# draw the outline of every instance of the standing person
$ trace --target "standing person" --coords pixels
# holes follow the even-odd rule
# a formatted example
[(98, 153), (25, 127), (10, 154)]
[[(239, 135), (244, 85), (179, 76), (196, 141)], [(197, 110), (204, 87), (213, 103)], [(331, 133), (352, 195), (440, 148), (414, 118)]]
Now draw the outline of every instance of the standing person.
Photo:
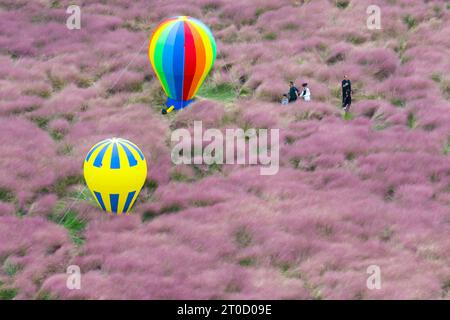
[(347, 75), (344, 75), (344, 79), (342, 81), (342, 107), (346, 113), (347, 112), (348, 112), (350, 108), (352, 101), (352, 95), (351, 82), (348, 78)]
[(293, 81), (290, 81), (289, 98), (289, 102), (292, 102), (296, 101), (299, 94), (299, 91), (295, 86)]
[(300, 97), (304, 99), (304, 101), (310, 101), (311, 99), (311, 95), (309, 87), (308, 89), (308, 85), (307, 83), (303, 83), (302, 85), (303, 89), (302, 94), (301, 92)]
[(283, 94), (283, 96), (281, 102), (282, 105), (287, 105), (289, 102), (288, 96), (287, 94)]

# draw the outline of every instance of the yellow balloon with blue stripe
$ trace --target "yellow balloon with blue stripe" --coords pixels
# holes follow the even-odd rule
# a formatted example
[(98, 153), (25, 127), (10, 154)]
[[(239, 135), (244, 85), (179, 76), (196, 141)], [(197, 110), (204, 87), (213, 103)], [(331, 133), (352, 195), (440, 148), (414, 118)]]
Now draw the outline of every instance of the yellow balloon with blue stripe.
[(120, 215), (120, 214), (128, 214), (137, 198), (139, 193), (145, 182), (147, 174), (147, 165), (146, 160), (141, 150), (134, 144), (127, 140), (119, 138), (105, 139), (93, 146), (87, 155), (84, 164), (84, 177), (88, 187), (92, 193), (98, 204), (104, 211)]

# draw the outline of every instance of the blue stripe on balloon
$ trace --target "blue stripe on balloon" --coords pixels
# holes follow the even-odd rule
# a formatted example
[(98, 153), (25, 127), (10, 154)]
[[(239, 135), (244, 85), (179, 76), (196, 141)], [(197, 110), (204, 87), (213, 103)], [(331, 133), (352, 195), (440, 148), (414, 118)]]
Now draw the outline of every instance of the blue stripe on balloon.
[(180, 21), (175, 23), (174, 23), (169, 32), (163, 51), (163, 61), (162, 65), (164, 74), (166, 78), (170, 93), (173, 97), (171, 98), (176, 98), (175, 80), (174, 69), (173, 71), (174, 63), (174, 59), (176, 59), (178, 54), (175, 50), (175, 44), (179, 26), (184, 24)]
[(135, 166), (137, 165), (137, 161), (136, 159), (128, 147), (121, 142), (119, 142), (119, 143), (125, 152), (128, 159), (129, 165), (131, 167)]
[(108, 142), (109, 141), (105, 141), (101, 142), (95, 146), (95, 147), (90, 150), (86, 158), (86, 161), (90, 161), (89, 160), (94, 151), (98, 149), (101, 146)]
[(112, 143), (107, 143), (100, 151), (96, 157), (93, 164), (96, 167), (100, 167), (102, 166), (102, 162), (105, 154), (107, 150), (111, 144)]
[(113, 213), (117, 213), (117, 210), (119, 198), (119, 194), (110, 194), (110, 198), (111, 210)]
[(133, 199), (136, 192), (137, 191), (132, 191), (131, 193), (130, 191), (127, 197), (125, 205), (123, 209), (122, 213), (126, 213), (128, 210), (132, 200)]
[(185, 50), (184, 46), (185, 42), (185, 38), (184, 21), (180, 21), (178, 24), (177, 29), (174, 46), (173, 59), (173, 65), (174, 83), (175, 89), (174, 98), (178, 100), (182, 100), (183, 98), (184, 70), (185, 56)]
[(97, 200), (104, 211), (106, 211), (106, 209), (102, 198), (101, 193), (94, 191), (95, 196), (97, 199)]
[(107, 150), (111, 144), (112, 143), (107, 143), (100, 151), (97, 155), (94, 161), (93, 165), (96, 167), (100, 167), (102, 166), (102, 162), (105, 154)]
[(137, 147), (125, 140), (123, 142), (127, 144), (127, 145), (131, 147), (140, 155), (142, 161), (145, 158), (142, 152)]
[(113, 169), (120, 169), (120, 161), (119, 154), (118, 150), (117, 143), (113, 143), (113, 146), (111, 159), (110, 168)]

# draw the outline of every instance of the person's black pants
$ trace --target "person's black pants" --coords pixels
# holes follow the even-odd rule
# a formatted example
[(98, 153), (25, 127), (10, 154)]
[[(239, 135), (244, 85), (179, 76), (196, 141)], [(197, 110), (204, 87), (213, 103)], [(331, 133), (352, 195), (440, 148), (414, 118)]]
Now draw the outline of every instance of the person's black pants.
[(342, 108), (346, 108), (346, 107), (351, 105), (352, 101), (351, 96), (348, 96), (344, 98), (342, 104)]

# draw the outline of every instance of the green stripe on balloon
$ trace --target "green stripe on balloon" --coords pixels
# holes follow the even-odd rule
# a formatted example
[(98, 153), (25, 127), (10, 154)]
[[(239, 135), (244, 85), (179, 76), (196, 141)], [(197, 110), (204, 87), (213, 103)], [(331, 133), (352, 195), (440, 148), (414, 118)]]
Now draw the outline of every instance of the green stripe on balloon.
[(155, 47), (155, 52), (154, 57), (155, 67), (159, 76), (161, 84), (169, 97), (173, 94), (170, 91), (166, 77), (164, 73), (163, 62), (163, 56), (166, 40), (168, 36), (174, 25), (178, 21), (174, 21), (169, 24), (161, 33), (158, 39), (157, 38), (157, 43)]

